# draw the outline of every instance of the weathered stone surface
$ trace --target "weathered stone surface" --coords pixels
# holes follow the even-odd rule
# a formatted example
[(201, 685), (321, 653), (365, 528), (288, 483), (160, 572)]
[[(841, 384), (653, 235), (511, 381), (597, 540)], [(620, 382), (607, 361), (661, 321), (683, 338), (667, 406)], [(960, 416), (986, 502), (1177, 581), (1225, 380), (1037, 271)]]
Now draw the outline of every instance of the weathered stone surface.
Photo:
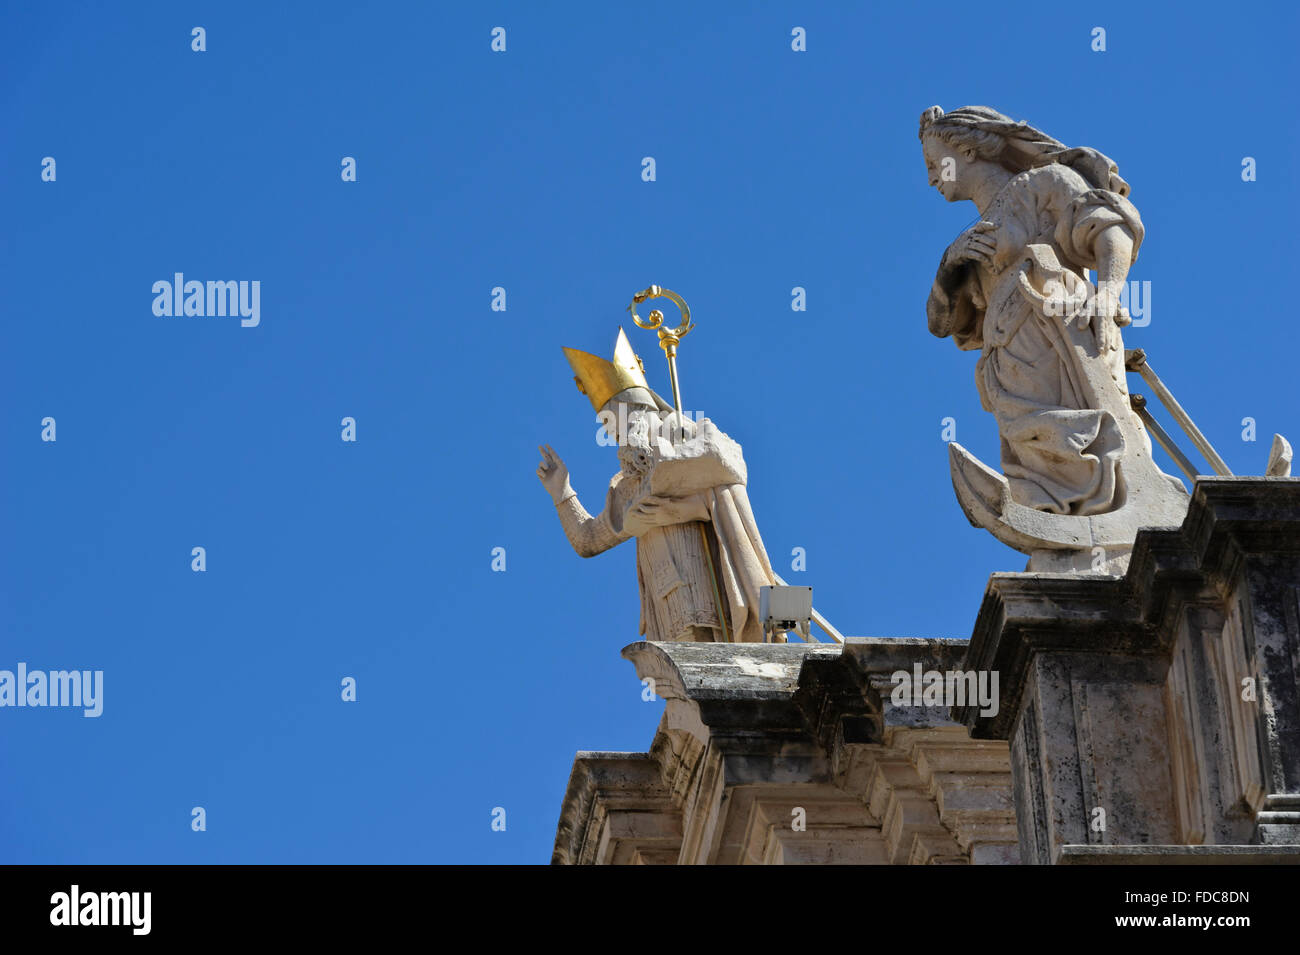
[(553, 861), (559, 864), (589, 864), (599, 859), (615, 864), (657, 864), (675, 861), (681, 837), (680, 814), (673, 812), (669, 792), (661, 785), (659, 764), (648, 754), (580, 752), (577, 756), (564, 802), (569, 811), (562, 819), (557, 833)]
[(1160, 845), (1110, 846), (1096, 845), (1078, 846), (1070, 845), (1063, 848), (1059, 864), (1073, 865), (1257, 865), (1300, 864), (1300, 845), (1280, 846), (1228, 845), (1221, 846), (1181, 845)]
[(1143, 530), (1137, 538), (1129, 571), (1122, 579), (1008, 573), (992, 575), (964, 666), (1000, 672), (1003, 699), (996, 716), (981, 716), (969, 705), (953, 712), (978, 738), (1010, 740), (1022, 858), (1029, 863), (1063, 862), (1066, 846), (1088, 846), (1300, 844), (1300, 480), (1289, 478), (1220, 478), (1198, 481), (1186, 519), (1177, 530)]
[[(890, 702), (889, 674), (920, 662), (924, 667), (955, 665), (964, 650), (961, 641), (849, 639), (846, 645), (632, 644), (623, 653), (666, 701), (665, 715), (648, 754), (579, 754), (561, 812), (554, 861), (601, 863), (664, 861), (670, 854), (661, 842), (638, 842), (630, 825), (614, 826), (619, 812), (670, 813), (679, 822), (681, 836), (674, 861), (683, 864), (952, 864), (1015, 861), (1017, 850), (1006, 744), (974, 740), (939, 707), (903, 707)], [(658, 824), (650, 830), (657, 840), (672, 827)], [(647, 761), (659, 768), (657, 776), (644, 774)]]

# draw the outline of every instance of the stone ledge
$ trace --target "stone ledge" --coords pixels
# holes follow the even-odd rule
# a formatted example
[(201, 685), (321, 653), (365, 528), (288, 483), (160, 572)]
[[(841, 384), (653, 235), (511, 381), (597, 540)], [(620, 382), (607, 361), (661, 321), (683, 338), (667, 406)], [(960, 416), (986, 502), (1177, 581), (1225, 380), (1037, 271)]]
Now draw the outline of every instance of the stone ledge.
[(1108, 846), (1086, 845), (1067, 845), (1062, 848), (1059, 865), (1255, 865), (1300, 864), (1300, 846), (1244, 846), (1122, 845)]

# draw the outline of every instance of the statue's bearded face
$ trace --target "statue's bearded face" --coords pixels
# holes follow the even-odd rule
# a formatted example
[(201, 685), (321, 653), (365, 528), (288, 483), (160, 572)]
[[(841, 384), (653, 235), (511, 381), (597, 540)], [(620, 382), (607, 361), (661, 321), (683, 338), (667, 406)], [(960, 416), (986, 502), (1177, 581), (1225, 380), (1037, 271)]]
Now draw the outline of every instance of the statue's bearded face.
[(629, 443), (629, 434), (647, 433), (657, 422), (647, 420), (657, 409), (637, 403), (623, 402), (611, 402), (604, 407), (607, 414), (602, 414), (602, 420), (605, 424), (606, 430), (620, 447)]

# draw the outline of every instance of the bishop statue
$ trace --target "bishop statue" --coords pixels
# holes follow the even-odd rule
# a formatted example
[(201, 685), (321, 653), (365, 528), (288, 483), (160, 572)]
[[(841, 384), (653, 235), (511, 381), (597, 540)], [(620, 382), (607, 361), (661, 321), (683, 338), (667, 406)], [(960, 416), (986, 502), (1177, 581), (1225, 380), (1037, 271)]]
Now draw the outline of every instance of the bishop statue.
[(740, 446), (704, 417), (693, 421), (654, 392), (647, 383), (643, 364), (620, 328), (612, 360), (571, 348), (564, 349), (580, 392), (588, 398), (617, 449), (619, 468), (610, 480), (602, 509), (594, 517), (582, 504), (571, 485), (566, 465), (549, 445), (541, 447), (542, 461), (536, 473), (553, 500), (562, 527), (575, 552), (588, 558), (635, 539), (640, 608), (640, 633), (649, 641), (764, 642), (764, 630), (758, 616), (760, 587), (777, 584), (746, 493), (746, 471)]

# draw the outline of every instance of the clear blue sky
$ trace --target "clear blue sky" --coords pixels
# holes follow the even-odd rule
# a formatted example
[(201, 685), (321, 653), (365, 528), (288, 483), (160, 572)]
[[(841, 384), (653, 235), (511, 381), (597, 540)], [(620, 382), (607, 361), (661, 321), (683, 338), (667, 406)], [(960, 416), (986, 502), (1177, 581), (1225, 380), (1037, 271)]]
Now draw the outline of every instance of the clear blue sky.
[[(554, 445), (593, 512), (616, 466), (559, 348), (608, 352), (633, 291), (657, 282), (685, 295), (699, 322), (680, 355), (684, 398), (744, 445), (755, 515), (775, 563), (848, 635), (968, 637), (989, 572), (1022, 569), (1024, 558), (966, 525), (951, 490), (940, 420), (955, 417), (959, 442), (996, 462), (997, 432), (974, 392), (974, 357), (927, 333), (923, 306), (941, 250), (976, 214), (928, 188), (915, 127), (924, 107), (986, 104), (1116, 159), (1148, 229), (1132, 278), (1153, 283), (1152, 323), (1129, 333), (1238, 473), (1261, 473), (1273, 430), (1300, 438), (1290, 286), (1296, 258), (1295, 6), (1079, 4), (727, 4), (294, 4), (162, 3), (8, 5), (0, 22), (0, 189), (5, 335), (0, 371), (0, 668), (105, 670), (104, 713), (0, 708), (0, 862), (546, 862), (574, 751), (647, 749), (661, 714), (618, 651), (638, 637), (633, 547), (584, 562), (571, 552), (535, 473), (538, 443)], [(178, 271), (193, 279), (261, 281), (261, 323), (154, 316), (152, 284)], [(658, 389), (668, 389), (652, 334), (626, 325)], [(358, 182), (340, 181), (341, 157), (356, 157)], [(793, 547), (807, 549), (807, 572), (789, 573)], [(807, 28), (807, 53), (790, 50), (792, 27)], [(357, 443), (340, 441), (342, 417), (357, 419)], [(807, 312), (790, 311), (792, 287), (807, 288)], [(1108, 29), (1106, 53), (1090, 50), (1092, 27)], [(358, 680), (358, 702), (340, 701), (344, 676)], [(207, 572), (191, 572), (192, 547), (207, 548)], [(207, 52), (191, 52), (191, 27), (206, 28)], [(207, 809), (207, 832), (191, 832), (192, 807)], [(507, 29), (506, 53), (489, 50), (494, 26)], [(1258, 182), (1241, 181), (1244, 156), (1256, 157)], [(41, 442), (43, 417), (57, 419), (57, 442)], [(1240, 440), (1245, 416), (1257, 419), (1258, 442)], [(645, 155), (657, 159), (657, 182), (640, 179)], [(56, 158), (57, 181), (40, 181), (44, 156)], [(494, 286), (507, 289), (507, 311), (490, 310)], [(492, 548), (506, 548), (507, 571), (492, 572)], [(489, 828), (495, 806), (507, 809), (506, 832)]]

